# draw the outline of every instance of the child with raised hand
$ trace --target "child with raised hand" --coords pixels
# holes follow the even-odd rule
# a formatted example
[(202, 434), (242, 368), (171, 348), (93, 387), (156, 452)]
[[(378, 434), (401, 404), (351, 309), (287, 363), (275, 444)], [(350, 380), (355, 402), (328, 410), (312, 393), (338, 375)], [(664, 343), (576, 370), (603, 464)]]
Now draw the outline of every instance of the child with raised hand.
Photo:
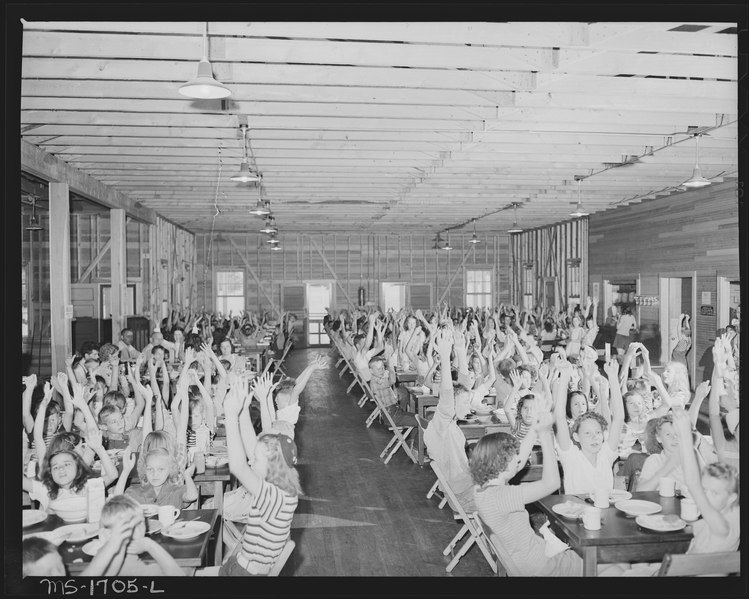
[[(230, 470), (245, 490), (249, 501), (247, 523), (238, 552), (231, 556), (221, 567), (219, 575), (230, 576), (267, 575), (280, 554), (290, 535), (291, 523), (301, 490), (298, 473), (295, 468), (297, 451), (294, 441), (282, 434), (264, 434), (257, 438), (249, 431), (249, 437), (243, 441), (240, 437), (240, 414), (249, 409), (246, 382), (235, 374), (229, 373), (230, 389), (225, 401), (227, 445)], [(245, 453), (248, 447), (252, 450), (252, 454)], [(252, 461), (252, 466), (248, 465), (248, 458)]]
[[(489, 528), (493, 542), (501, 546), (510, 557), (514, 574), (522, 576), (582, 576), (582, 559), (572, 551), (564, 551), (549, 558), (546, 554), (546, 542), (533, 531), (526, 506), (555, 492), (560, 487), (560, 481), (551, 428), (553, 423), (552, 415), (546, 412), (538, 414), (531, 431), (521, 445), (513, 436), (506, 433), (495, 433), (486, 435), (479, 440), (472, 453), (470, 460), (470, 470), (475, 486), (475, 499), (481, 519)], [(543, 453), (543, 467), (541, 480), (511, 486), (509, 482), (525, 464), (537, 434)]]
[[(677, 489), (685, 487), (685, 481), (681, 465), (682, 460), (679, 446), (680, 440), (675, 431), (672, 415), (665, 415), (657, 419), (655, 427), (655, 438), (662, 448), (661, 452), (652, 454), (645, 460), (639, 477), (637, 481), (636, 492), (658, 490), (661, 478), (667, 477), (675, 480)], [(691, 434), (688, 443), (692, 444)]]
[(571, 435), (567, 425), (565, 410), (565, 398), (572, 367), (566, 360), (557, 364), (560, 379), (553, 384), (554, 404), (559, 460), (563, 467), (565, 494), (585, 494), (594, 492), (598, 488), (612, 490), (614, 484), (612, 466), (618, 455), (618, 447), (624, 420), (624, 413), (618, 381), (618, 363), (611, 359), (604, 367), (610, 385), (611, 399), (611, 427), (601, 415), (594, 412), (587, 412), (577, 418), (573, 425)]
[[(52, 454), (46, 453), (38, 480), (23, 476), (23, 490), (28, 492), (31, 499), (39, 501), (42, 509), (55, 514), (55, 507), (64, 500), (72, 498), (78, 499), (73, 507), (66, 505), (66, 509), (79, 509), (83, 515), (87, 510), (87, 482), (93, 478), (93, 473), (74, 449), (63, 449)], [(101, 432), (97, 429), (90, 429), (87, 434), (87, 446), (95, 451), (102, 463), (102, 477), (105, 487), (117, 479), (117, 470), (103, 446)]]
[[(117, 495), (110, 498), (104, 506), (101, 513), (99, 537), (106, 545), (110, 542), (112, 557), (105, 571), (105, 576), (133, 576), (144, 577), (167, 576), (185, 576), (184, 572), (171, 555), (154, 540), (146, 536), (146, 524), (142, 509), (137, 502), (127, 496)], [(139, 556), (147, 552), (156, 563), (146, 563)], [(113, 536), (122, 538), (112, 542)], [(113, 549), (119, 545), (117, 552)]]

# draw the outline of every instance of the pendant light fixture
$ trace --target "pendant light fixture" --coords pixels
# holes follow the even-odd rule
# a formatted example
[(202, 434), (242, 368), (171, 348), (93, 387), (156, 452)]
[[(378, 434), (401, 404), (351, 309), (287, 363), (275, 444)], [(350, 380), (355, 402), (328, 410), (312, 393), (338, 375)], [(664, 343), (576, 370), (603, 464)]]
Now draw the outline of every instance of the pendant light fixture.
[(242, 123), (241, 127), (243, 135), (243, 158), (240, 167), (240, 172), (229, 179), (236, 182), (245, 182), (260, 181), (260, 175), (250, 170), (248, 157), (247, 134), (248, 126)]
[(441, 249), (445, 250), (446, 251), (450, 251), (453, 249), (449, 242), (449, 233), (444, 245)]
[(437, 232), (434, 245), (432, 249), (435, 250), (439, 250), (443, 249), (443, 241), (441, 237), (441, 233)]
[(259, 197), (256, 206), (248, 212), (251, 214), (259, 216), (266, 216), (271, 214), (270, 203), (268, 200), (262, 201)]
[(469, 241), (469, 243), (473, 244), (477, 244), (482, 242), (477, 238), (476, 231), (476, 219), (473, 219), (473, 233), (472, 237)]
[(576, 175), (575, 179), (578, 183), (578, 200), (577, 205), (575, 211), (571, 212), (570, 216), (577, 218), (582, 217), (590, 215), (583, 207), (581, 199), (581, 183), (582, 177)]
[(518, 204), (514, 202), (512, 204), (514, 212), (514, 220), (513, 224), (511, 228), (506, 231), (509, 233), (520, 233), (524, 230), (518, 226), (517, 219), (517, 208)]
[(704, 187), (710, 185), (711, 181), (702, 176), (699, 166), (699, 144), (702, 134), (698, 134), (693, 137), (696, 137), (696, 162), (692, 176), (689, 180), (683, 183), (683, 186), (693, 189)]
[(272, 245), (270, 249), (272, 250), (270, 251), (281, 251), (282, 249), (280, 242), (279, 243), (276, 239), (276, 245)]
[(272, 233), (269, 238), (269, 239), (266, 240), (266, 243), (273, 245), (277, 245), (281, 243), (277, 237), (277, 231), (276, 233)]
[(208, 22), (205, 23), (203, 42), (203, 56), (198, 66), (197, 77), (179, 87), (179, 93), (189, 98), (198, 99), (219, 99), (231, 96), (231, 90), (213, 77), (212, 68), (208, 59)]
[(275, 225), (275, 220), (273, 216), (270, 216), (266, 218), (264, 227), (260, 231), (260, 232), (273, 235), (279, 231)]

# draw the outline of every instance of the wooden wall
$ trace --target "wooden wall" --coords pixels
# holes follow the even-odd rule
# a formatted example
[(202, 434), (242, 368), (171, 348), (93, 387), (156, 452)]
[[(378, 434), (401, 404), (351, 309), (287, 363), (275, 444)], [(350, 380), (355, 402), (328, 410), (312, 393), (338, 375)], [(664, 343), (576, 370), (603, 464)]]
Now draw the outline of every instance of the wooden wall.
[(211, 235), (197, 234), (197, 304), (212, 309), (214, 298), (214, 271), (223, 268), (245, 269), (246, 275), (246, 307), (252, 310), (271, 309), (271, 300), (276, 306), (283, 307), (282, 287), (317, 280), (337, 280), (335, 287), (335, 308), (346, 308), (351, 300), (356, 305), (358, 288), (364, 287), (367, 301), (379, 302), (379, 283), (384, 281), (403, 282), (418, 286), (431, 285), (432, 305), (442, 298), (451, 305), (460, 306), (464, 304), (464, 281), (466, 268), (474, 266), (494, 269), (494, 302), (509, 302), (508, 255), (508, 236), (480, 235), (481, 243), (474, 246), (468, 242), (470, 235), (449, 235), (453, 251), (438, 251), (433, 249), (433, 237), (422, 235), (389, 235), (331, 234), (325, 235), (279, 234), (283, 250), (275, 252), (269, 250), (265, 235), (252, 233), (244, 235), (226, 233)]
[[(589, 285), (608, 279), (627, 276), (640, 279), (640, 294), (659, 296), (659, 276), (688, 276), (696, 271), (697, 314), (692, 314), (693, 341), (697, 360), (696, 382), (701, 382), (705, 367), (710, 365), (709, 351), (718, 327), (717, 277), (724, 276), (735, 280), (739, 279), (739, 243), (737, 182), (733, 180), (711, 185), (702, 189), (683, 192), (591, 215), (589, 219)], [(659, 326), (660, 307), (656, 306), (640, 306), (640, 326)], [(702, 292), (709, 292), (715, 315), (699, 315)]]

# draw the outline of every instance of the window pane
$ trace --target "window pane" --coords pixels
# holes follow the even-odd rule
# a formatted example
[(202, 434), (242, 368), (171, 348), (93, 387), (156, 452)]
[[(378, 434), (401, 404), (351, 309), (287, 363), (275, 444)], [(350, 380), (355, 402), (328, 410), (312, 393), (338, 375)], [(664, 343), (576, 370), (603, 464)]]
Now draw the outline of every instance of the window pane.
[(228, 295), (233, 295), (235, 296), (244, 295), (244, 271), (219, 271), (217, 274), (217, 295), (221, 296)]

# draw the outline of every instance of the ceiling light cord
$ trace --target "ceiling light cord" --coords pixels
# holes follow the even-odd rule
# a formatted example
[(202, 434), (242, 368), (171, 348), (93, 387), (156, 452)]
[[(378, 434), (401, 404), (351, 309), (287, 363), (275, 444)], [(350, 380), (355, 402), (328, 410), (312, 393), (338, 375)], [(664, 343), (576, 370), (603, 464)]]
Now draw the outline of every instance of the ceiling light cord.
[(221, 182), (222, 166), (221, 148), (219, 145), (218, 152), (218, 171), (217, 180), (214, 198), (214, 204), (215, 212), (213, 216), (212, 221), (208, 253), (206, 261), (206, 270), (211, 261), (214, 238), (216, 217), (221, 213), (218, 206), (218, 196)]

